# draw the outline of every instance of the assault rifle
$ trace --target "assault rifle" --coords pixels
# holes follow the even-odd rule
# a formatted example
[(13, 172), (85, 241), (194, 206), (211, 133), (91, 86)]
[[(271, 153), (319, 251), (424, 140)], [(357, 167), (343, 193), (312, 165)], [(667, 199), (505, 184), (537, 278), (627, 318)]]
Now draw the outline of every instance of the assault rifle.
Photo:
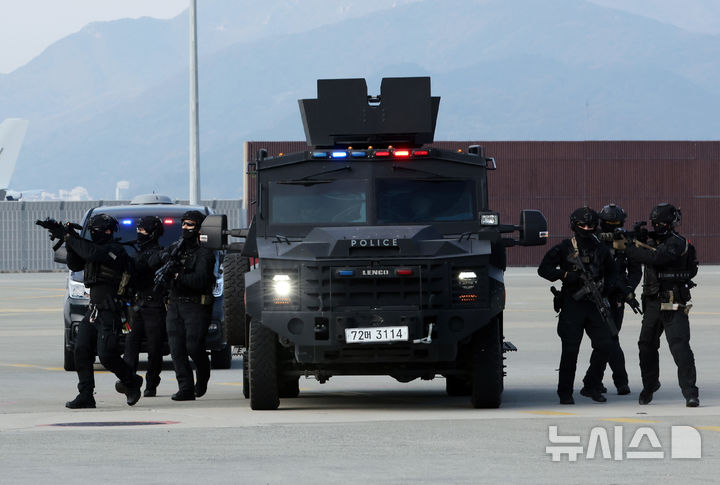
[(618, 336), (618, 331), (611, 312), (611, 308), (608, 299), (602, 295), (600, 285), (593, 279), (592, 275), (579, 256), (579, 253), (576, 248), (567, 258), (569, 262), (573, 263), (580, 271), (580, 277), (583, 282), (583, 287), (572, 295), (575, 300), (579, 300), (587, 295), (596, 307), (603, 321), (608, 327), (613, 337)]
[(611, 232), (602, 232), (597, 234), (598, 239), (605, 242), (613, 242), (620, 241), (624, 244), (630, 243), (643, 248), (654, 250), (656, 249), (646, 243), (648, 239), (655, 239), (655, 232), (646, 230), (647, 222), (645, 221), (638, 221), (633, 226), (633, 231), (628, 231), (624, 228), (620, 227)]
[(153, 291), (158, 294), (164, 294), (167, 290), (174, 275), (177, 271), (181, 264), (179, 259), (180, 253), (184, 245), (184, 239), (181, 238), (179, 241), (170, 246), (168, 253), (168, 257), (164, 264), (155, 272)]
[(43, 220), (39, 219), (35, 221), (35, 224), (49, 231), (51, 241), (57, 239), (57, 241), (53, 246), (53, 251), (57, 251), (63, 243), (65, 234), (70, 233), (75, 233), (75, 230), (82, 230), (82, 226), (78, 224), (70, 222), (65, 223), (57, 221), (52, 218), (48, 217)]

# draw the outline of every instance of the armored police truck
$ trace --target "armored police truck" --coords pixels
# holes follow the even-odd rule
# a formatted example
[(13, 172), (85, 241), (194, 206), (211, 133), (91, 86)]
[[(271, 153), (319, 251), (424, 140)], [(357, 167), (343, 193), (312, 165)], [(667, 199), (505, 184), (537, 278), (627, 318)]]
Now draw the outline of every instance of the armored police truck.
[[(203, 237), (210, 248), (242, 249), (242, 253), (226, 257), (225, 276), (226, 321), (242, 328), (227, 329), (229, 334), (242, 337), (247, 348), (244, 387), (253, 410), (277, 409), (281, 397), (297, 397), (299, 376), (315, 377), (322, 384), (335, 375), (389, 375), (401, 382), (444, 376), (448, 395), (469, 395), (475, 408), (495, 408), (500, 406), (504, 375), (503, 352), (516, 349), (503, 338), (505, 247), (546, 244), (547, 222), (539, 211), (523, 210), (519, 226), (503, 224), (488, 205), (487, 171), (495, 168), (495, 161), (485, 156), (480, 146), (471, 146), (466, 154), (431, 147), (440, 99), (430, 94), (430, 78), (383, 78), (380, 96), (368, 96), (365, 79), (318, 80), (318, 98), (299, 101), (309, 147), (306, 151), (269, 158), (263, 149), (248, 169), (255, 186), (254, 216), (248, 229), (228, 230), (223, 216), (209, 216), (202, 227)], [(228, 236), (245, 237), (245, 243), (228, 244)], [(502, 236), (519, 230), (518, 240)], [(235, 316), (227, 315), (230, 304)]]

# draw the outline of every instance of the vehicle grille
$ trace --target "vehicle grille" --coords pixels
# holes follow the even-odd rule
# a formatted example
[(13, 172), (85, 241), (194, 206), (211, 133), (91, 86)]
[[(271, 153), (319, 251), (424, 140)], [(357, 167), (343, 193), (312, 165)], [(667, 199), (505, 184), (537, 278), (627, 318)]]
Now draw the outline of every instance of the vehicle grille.
[[(334, 274), (335, 267), (315, 265), (303, 266), (301, 273), (301, 308), (310, 311), (339, 311), (351, 309), (355, 307), (429, 309), (447, 307), (449, 296), (446, 291), (449, 272), (446, 263), (438, 264), (409, 265), (401, 267), (413, 267), (414, 273), (410, 276), (373, 278), (339, 277)], [(342, 266), (360, 271), (368, 266)]]

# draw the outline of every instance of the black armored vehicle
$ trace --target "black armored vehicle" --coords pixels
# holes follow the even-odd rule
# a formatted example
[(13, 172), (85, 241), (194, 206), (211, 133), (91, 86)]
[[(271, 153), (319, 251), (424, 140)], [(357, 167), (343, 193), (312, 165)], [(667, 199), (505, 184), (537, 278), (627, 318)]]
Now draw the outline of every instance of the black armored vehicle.
[[(269, 158), (262, 149), (247, 172), (255, 184), (254, 216), (249, 228), (228, 230), (223, 216), (209, 216), (201, 229), (208, 247), (243, 251), (226, 257), (225, 317), (240, 327), (228, 332), (243, 337), (246, 347), (244, 390), (253, 409), (277, 409), (280, 398), (297, 396), (299, 376), (315, 377), (321, 383), (336, 375), (389, 375), (401, 382), (444, 376), (449, 395), (469, 395), (475, 408), (494, 408), (500, 406), (504, 375), (503, 352), (516, 349), (503, 338), (505, 247), (546, 244), (547, 223), (540, 211), (522, 210), (519, 226), (500, 224), (499, 215), (488, 207), (487, 171), (495, 168), (494, 160), (485, 156), (479, 145), (460, 153), (427, 146), (433, 139), (440, 98), (430, 95), (430, 78), (385, 78), (378, 97), (368, 97), (365, 79), (318, 80), (318, 98), (299, 101), (309, 147), (306, 151)], [(245, 243), (227, 244), (228, 236), (246, 237)], [(502, 237), (519, 230), (519, 239)]]

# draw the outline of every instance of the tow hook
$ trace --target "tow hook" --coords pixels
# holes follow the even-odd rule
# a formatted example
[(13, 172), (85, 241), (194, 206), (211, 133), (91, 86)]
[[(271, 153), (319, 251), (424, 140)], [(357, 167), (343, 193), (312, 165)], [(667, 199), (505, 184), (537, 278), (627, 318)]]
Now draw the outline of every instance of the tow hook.
[(428, 344), (432, 343), (432, 333), (434, 325), (434, 323), (429, 323), (428, 330), (428, 334), (427, 336), (420, 339), (417, 339), (413, 340), (414, 345), (415, 344)]

